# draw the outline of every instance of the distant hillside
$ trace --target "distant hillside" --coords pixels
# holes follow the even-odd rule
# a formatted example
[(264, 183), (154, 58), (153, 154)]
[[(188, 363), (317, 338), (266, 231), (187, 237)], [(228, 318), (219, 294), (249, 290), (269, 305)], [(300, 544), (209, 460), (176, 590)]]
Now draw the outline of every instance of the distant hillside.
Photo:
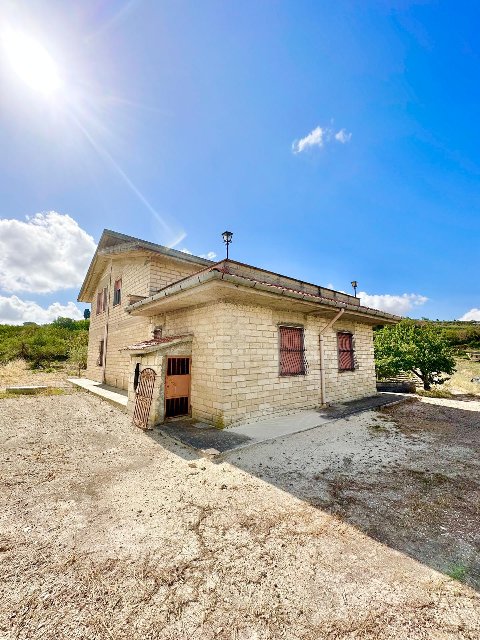
[(76, 321), (69, 318), (59, 318), (50, 324), (38, 325), (31, 323), (27, 323), (21, 326), (9, 325), (0, 325), (0, 365), (16, 359), (23, 359), (33, 368), (46, 367), (55, 362), (70, 361), (81, 367), (85, 367), (88, 339), (89, 320), (82, 320)]
[(425, 319), (421, 319), (418, 324), (427, 324), (444, 332), (447, 339), (452, 347), (461, 354), (469, 350), (480, 350), (480, 322), (472, 321), (442, 321), (438, 320), (434, 321)]

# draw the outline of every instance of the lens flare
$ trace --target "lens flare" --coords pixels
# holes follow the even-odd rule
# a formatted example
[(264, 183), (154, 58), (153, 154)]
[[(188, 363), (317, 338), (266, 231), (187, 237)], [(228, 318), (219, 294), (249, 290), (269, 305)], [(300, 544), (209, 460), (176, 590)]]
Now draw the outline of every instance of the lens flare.
[(58, 68), (54, 61), (43, 45), (22, 33), (9, 28), (2, 35), (2, 39), (6, 55), (13, 69), (24, 82), (33, 89), (46, 95), (50, 95), (54, 93), (61, 87), (62, 83)]

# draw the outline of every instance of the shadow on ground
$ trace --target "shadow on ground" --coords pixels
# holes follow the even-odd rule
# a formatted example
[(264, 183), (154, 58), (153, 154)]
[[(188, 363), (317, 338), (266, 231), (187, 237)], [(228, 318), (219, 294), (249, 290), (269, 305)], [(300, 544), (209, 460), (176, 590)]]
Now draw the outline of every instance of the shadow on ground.
[[(281, 489), (317, 508), (328, 511), (343, 521), (353, 525), (372, 538), (480, 591), (480, 413), (472, 408), (471, 397), (454, 407), (444, 404), (413, 401), (357, 415), (347, 415), (312, 430), (287, 436), (246, 449), (228, 451), (215, 459), (220, 464), (228, 463)], [(194, 452), (171, 439), (165, 440), (156, 429), (150, 436), (178, 455), (192, 459)]]

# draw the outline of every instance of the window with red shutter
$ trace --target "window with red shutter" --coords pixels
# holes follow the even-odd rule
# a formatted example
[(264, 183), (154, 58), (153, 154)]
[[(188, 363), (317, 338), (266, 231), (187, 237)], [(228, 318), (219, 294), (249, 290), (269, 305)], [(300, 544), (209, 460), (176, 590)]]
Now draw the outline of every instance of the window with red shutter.
[(121, 291), (122, 281), (123, 280), (119, 279), (115, 281), (114, 286), (113, 306), (115, 306), (121, 304)]
[(279, 346), (280, 376), (286, 376), (305, 375), (307, 371), (307, 365), (305, 357), (304, 338), (304, 329), (301, 327), (279, 326)]
[(338, 353), (339, 371), (351, 371), (355, 370), (355, 364), (353, 344), (353, 334), (346, 332), (337, 332)]
[(100, 290), (100, 292), (97, 292), (96, 307), (96, 315), (98, 315), (103, 311), (102, 306), (103, 298), (103, 294)]

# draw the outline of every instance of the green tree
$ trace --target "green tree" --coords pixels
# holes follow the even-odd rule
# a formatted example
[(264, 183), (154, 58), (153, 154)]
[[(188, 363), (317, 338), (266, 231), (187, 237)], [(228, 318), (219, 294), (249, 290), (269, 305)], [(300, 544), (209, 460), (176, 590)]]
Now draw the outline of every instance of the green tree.
[(88, 334), (86, 331), (76, 332), (76, 334), (70, 340), (68, 348), (69, 361), (78, 367), (78, 375), (80, 376), (81, 369), (86, 369), (87, 365), (88, 345)]
[(384, 378), (396, 375), (402, 372), (411, 372), (421, 379), (425, 390), (430, 390), (432, 384), (443, 384), (449, 377), (442, 377), (442, 374), (452, 375), (455, 370), (455, 362), (452, 351), (442, 330), (429, 324), (422, 325), (407, 319), (393, 326), (387, 326), (375, 333), (375, 362), (378, 378)]

